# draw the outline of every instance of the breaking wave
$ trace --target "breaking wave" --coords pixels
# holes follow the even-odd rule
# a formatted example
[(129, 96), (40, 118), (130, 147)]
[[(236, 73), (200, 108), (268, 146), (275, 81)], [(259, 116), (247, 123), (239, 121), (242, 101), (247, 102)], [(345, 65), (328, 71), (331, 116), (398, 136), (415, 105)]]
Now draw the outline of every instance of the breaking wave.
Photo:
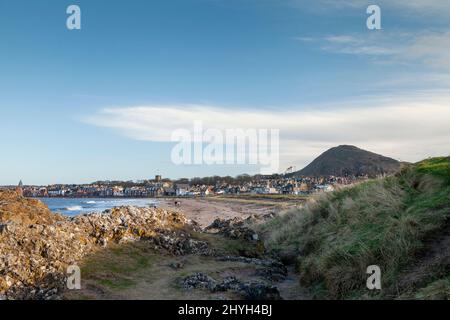
[(80, 206), (73, 206), (65, 208), (66, 211), (80, 211), (84, 209)]

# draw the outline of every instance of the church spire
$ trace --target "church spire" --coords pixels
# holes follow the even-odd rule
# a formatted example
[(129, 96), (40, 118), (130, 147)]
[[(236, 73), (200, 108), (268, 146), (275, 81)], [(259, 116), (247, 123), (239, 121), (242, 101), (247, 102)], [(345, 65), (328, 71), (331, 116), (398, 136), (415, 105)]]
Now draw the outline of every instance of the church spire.
[(23, 184), (22, 180), (20, 180), (18, 186), (17, 185), (16, 190), (17, 194), (20, 194), (18, 195), (23, 196)]

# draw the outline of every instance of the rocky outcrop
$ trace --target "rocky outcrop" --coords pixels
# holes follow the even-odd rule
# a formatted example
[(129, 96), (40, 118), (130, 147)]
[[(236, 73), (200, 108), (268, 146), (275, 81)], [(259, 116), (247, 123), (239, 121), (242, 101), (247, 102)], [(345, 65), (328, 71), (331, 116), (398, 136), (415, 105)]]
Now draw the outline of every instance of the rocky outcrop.
[(0, 191), (0, 223), (14, 223), (23, 225), (38, 224), (51, 224), (55, 222), (64, 220), (63, 216), (52, 213), (42, 202), (35, 199), (31, 199), (25, 198), (16, 192), (12, 191)]
[(205, 274), (201, 273), (196, 273), (183, 279), (182, 280), (181, 285), (185, 290), (200, 289), (206, 289), (213, 293), (216, 292), (220, 292), (231, 291), (239, 293), (245, 300), (279, 300), (281, 299), (279, 291), (276, 287), (260, 282), (243, 282), (232, 276), (226, 277), (220, 282)]
[(255, 231), (250, 228), (246, 226), (246, 220), (237, 217), (232, 219), (227, 220), (221, 219), (217, 219), (209, 226), (205, 228), (205, 232), (212, 232), (220, 234), (228, 238), (233, 239), (238, 239), (248, 241), (255, 241), (255, 242), (259, 240), (259, 236)]
[(26, 199), (13, 192), (0, 192), (0, 298), (15, 299), (52, 299), (58, 296), (59, 291), (65, 283), (67, 266), (75, 264), (85, 256), (111, 243), (119, 243), (140, 240), (149, 241), (155, 249), (169, 252), (175, 255), (181, 255), (190, 253), (209, 254), (208, 245), (204, 242), (192, 239), (188, 230), (200, 230), (197, 224), (189, 220), (181, 213), (152, 208), (120, 207), (98, 214), (90, 214), (70, 218), (54, 214), (44, 205), (36, 200)]

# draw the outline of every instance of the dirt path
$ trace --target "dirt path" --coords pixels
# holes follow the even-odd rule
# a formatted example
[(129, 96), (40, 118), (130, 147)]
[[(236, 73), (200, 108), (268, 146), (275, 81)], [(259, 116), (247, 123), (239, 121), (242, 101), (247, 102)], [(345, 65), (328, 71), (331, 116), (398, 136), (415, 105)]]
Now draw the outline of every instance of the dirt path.
[(282, 299), (287, 300), (311, 300), (310, 295), (306, 289), (301, 286), (299, 277), (295, 270), (294, 266), (290, 266), (286, 269), (288, 269), (288, 274), (286, 279), (276, 285), (280, 292)]

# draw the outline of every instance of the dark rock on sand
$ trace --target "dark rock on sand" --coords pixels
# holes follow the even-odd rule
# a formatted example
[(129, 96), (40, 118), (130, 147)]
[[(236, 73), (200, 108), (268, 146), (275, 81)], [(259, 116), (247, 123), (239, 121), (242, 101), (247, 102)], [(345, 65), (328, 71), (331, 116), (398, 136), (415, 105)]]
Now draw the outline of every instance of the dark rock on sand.
[(201, 273), (196, 273), (187, 277), (182, 280), (182, 287), (187, 290), (198, 289), (206, 289), (213, 293), (216, 292), (233, 291), (239, 293), (243, 299), (250, 300), (280, 300), (281, 298), (278, 289), (274, 286), (259, 282), (243, 282), (232, 276), (225, 278), (220, 282), (205, 274)]

